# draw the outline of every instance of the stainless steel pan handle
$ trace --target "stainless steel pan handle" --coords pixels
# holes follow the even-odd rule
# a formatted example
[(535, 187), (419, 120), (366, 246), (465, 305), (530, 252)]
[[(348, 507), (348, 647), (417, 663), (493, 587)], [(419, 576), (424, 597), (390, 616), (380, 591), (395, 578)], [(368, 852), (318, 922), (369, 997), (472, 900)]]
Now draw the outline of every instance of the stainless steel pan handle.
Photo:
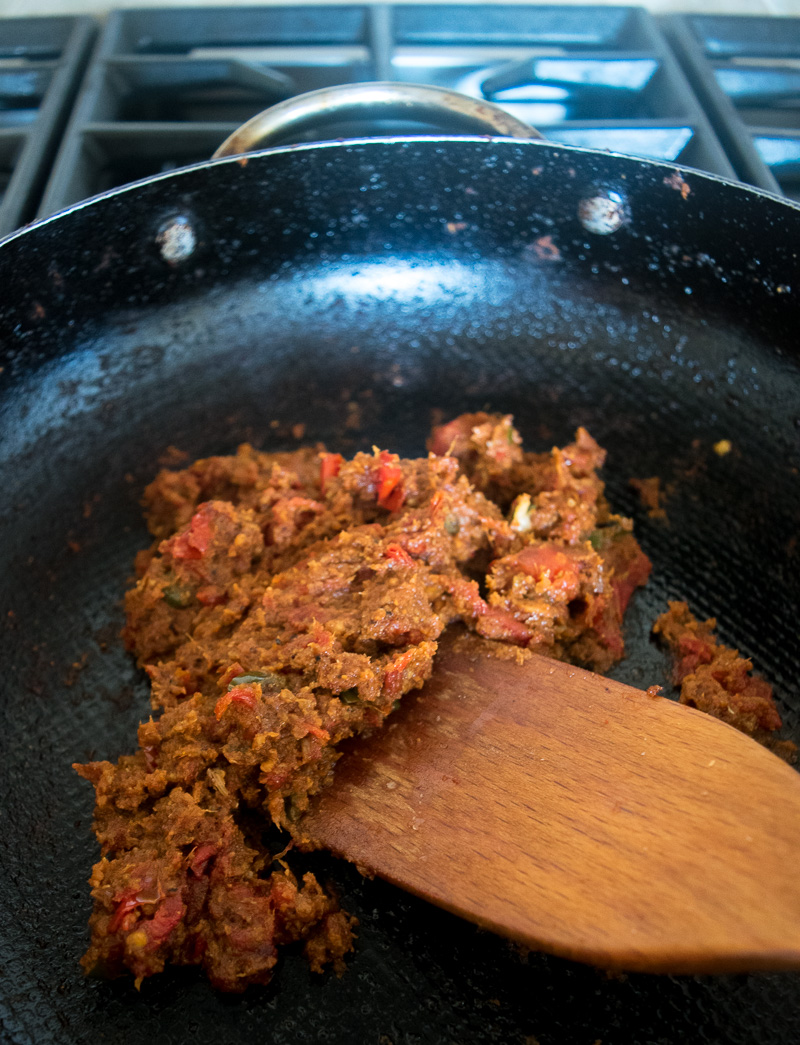
[(385, 81), (343, 85), (310, 92), (291, 98), (254, 116), (228, 137), (216, 151), (213, 158), (240, 154), (293, 138), (304, 132), (348, 119), (368, 116), (386, 119), (423, 120), (460, 133), (487, 134), (524, 139), (543, 138), (539, 132), (494, 104), (437, 87)]

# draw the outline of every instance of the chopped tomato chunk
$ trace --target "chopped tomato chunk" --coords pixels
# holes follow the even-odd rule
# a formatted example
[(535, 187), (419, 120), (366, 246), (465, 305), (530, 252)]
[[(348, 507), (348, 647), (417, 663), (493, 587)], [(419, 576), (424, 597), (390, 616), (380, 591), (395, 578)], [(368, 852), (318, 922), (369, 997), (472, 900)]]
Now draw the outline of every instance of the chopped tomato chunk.
[(219, 678), (218, 683), (221, 689), (226, 689), (233, 679), (241, 675), (245, 674), (245, 670), (242, 664), (238, 661), (234, 661)]
[(199, 846), (194, 850), (189, 867), (190, 873), (195, 877), (199, 878), (204, 874), (211, 859), (216, 855), (217, 849), (212, 843), (206, 843)]
[(487, 638), (507, 641), (520, 646), (527, 646), (533, 637), (532, 632), (509, 612), (500, 607), (492, 606), (487, 606), (485, 612), (481, 615), (477, 627), (477, 632)]
[(570, 598), (578, 594), (580, 565), (561, 549), (550, 544), (540, 544), (526, 546), (515, 556), (519, 569), (531, 576), (538, 582), (543, 581), (560, 596)]
[(330, 740), (330, 735), (328, 731), (313, 724), (308, 724), (308, 734), (326, 743)]
[(398, 511), (405, 500), (405, 494), (402, 483), (403, 479), (403, 473), (396, 456), (385, 451), (381, 451), (379, 457), (379, 465), (376, 476), (378, 505), (392, 512)]
[(226, 591), (215, 585), (207, 585), (197, 590), (196, 597), (198, 602), (205, 606), (217, 606), (222, 605), (229, 599)]
[(320, 465), (320, 489), (323, 494), (329, 480), (337, 476), (344, 461), (343, 455), (336, 453), (326, 453), (322, 455)]
[(185, 909), (179, 891), (165, 898), (159, 905), (152, 919), (144, 922), (141, 926), (148, 937), (148, 947), (154, 949), (168, 938), (181, 920)]
[(466, 578), (450, 579), (447, 588), (455, 602), (458, 611), (463, 615), (476, 618), (486, 613), (488, 606), (484, 599), (480, 595), (477, 583)]
[(251, 684), (242, 684), (231, 689), (216, 701), (214, 712), (218, 721), (232, 702), (241, 704), (246, 707), (252, 710), (256, 708), (258, 698), (255, 685)]
[(437, 456), (444, 456), (452, 452), (457, 453), (464, 450), (468, 444), (469, 437), (475, 424), (489, 416), (485, 414), (464, 414), (445, 424), (433, 427), (428, 444), (429, 450)]
[(384, 691), (391, 696), (399, 696), (402, 685), (404, 674), (413, 659), (415, 650), (409, 649), (395, 658), (386, 669), (384, 677)]
[(213, 535), (207, 507), (203, 506), (192, 516), (188, 529), (178, 534), (172, 540), (170, 550), (173, 558), (180, 560), (196, 560), (202, 558), (207, 551)]
[(109, 923), (108, 929), (111, 934), (117, 932), (122, 928), (125, 918), (139, 907), (142, 901), (138, 898), (138, 889), (134, 889), (125, 893), (116, 901), (117, 905), (116, 909)]
[(402, 545), (396, 544), (389, 544), (384, 553), (385, 557), (397, 564), (403, 566), (415, 566), (415, 561)]
[(587, 617), (588, 622), (600, 642), (616, 657), (621, 657), (624, 652), (624, 642), (621, 630), (621, 617), (615, 595), (613, 599), (606, 595), (601, 595), (594, 599)]

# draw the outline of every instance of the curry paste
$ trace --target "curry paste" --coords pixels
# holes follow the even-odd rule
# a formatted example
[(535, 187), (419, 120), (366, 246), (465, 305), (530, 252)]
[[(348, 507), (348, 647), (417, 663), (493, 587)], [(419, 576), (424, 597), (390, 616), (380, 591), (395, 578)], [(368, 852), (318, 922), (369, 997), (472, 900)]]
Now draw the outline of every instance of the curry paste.
[(156, 542), (137, 562), (139, 580), (126, 597), (125, 643), (150, 678), (155, 715), (139, 727), (137, 753), (76, 767), (96, 788), (95, 831), (103, 853), (91, 876), (94, 909), (85, 968), (116, 976), (127, 969), (140, 981), (170, 963), (200, 965), (218, 989), (233, 991), (270, 980), (280, 945), (301, 940), (313, 968), (340, 967), (353, 942), (354, 922), (309, 873), (298, 880), (285, 861), (286, 831), (302, 842), (301, 818), (311, 796), (329, 781), (343, 738), (380, 726), (401, 697), (429, 678), (443, 629), (459, 621), (499, 652), (525, 648), (604, 671), (623, 656), (622, 618), (633, 591), (647, 580), (651, 565), (635, 541), (630, 520), (610, 512), (598, 473), (606, 454), (583, 428), (568, 446), (540, 454), (525, 452), (510, 417), (472, 413), (433, 430), (428, 456), (410, 461), (380, 449), (346, 460), (319, 447), (270, 455), (243, 444), (233, 456), (203, 459), (182, 470), (161, 472), (145, 493), (146, 517)]

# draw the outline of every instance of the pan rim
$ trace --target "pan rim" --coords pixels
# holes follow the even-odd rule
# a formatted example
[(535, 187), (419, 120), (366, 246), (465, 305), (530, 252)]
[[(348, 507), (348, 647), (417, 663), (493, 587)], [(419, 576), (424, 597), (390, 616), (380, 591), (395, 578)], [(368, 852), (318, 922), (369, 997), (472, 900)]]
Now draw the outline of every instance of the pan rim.
[(386, 135), (277, 145), (243, 154), (205, 160), (176, 169), (151, 175), (101, 192), (32, 222), (0, 238), (0, 250), (9, 245), (64, 217), (99, 204), (108, 199), (115, 199), (156, 184), (176, 182), (195, 171), (235, 164), (241, 167), (243, 158), (248, 162), (268, 159), (275, 156), (324, 150), (341, 151), (356, 147), (403, 146), (423, 144), (434, 146), (451, 143), (556, 150), (565, 154), (619, 160), (655, 172), (686, 174), (712, 184), (741, 192), (747, 196), (780, 204), (789, 211), (800, 214), (800, 202), (755, 186), (683, 164), (668, 161), (654, 160), (612, 150), (601, 150), (542, 139), (520, 139), (503, 136), (481, 135)]

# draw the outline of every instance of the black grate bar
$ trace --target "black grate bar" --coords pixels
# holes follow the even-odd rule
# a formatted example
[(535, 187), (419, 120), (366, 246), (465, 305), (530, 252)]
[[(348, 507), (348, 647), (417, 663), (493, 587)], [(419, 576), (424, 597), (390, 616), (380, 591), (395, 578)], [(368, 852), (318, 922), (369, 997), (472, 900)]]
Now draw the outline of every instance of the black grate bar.
[(374, 76), (376, 80), (390, 80), (392, 76), (391, 54), (393, 45), (393, 9), (386, 5), (374, 5), (369, 12), (369, 36), (373, 57)]
[(800, 151), (800, 110), (796, 104), (800, 86), (800, 18), (674, 15), (663, 19), (662, 26), (734, 167), (740, 179), (763, 189), (800, 199), (800, 173), (797, 168)]
[[(231, 128), (275, 102), (320, 87), (378, 79), (434, 84), (497, 102), (534, 125), (541, 125), (552, 138), (679, 162), (732, 177), (734, 171), (653, 18), (641, 8), (523, 4), (484, 5), (338, 5), (121, 11), (110, 13), (40, 209), (45, 214), (114, 185), (211, 154)], [(431, 127), (367, 119), (327, 129), (330, 137), (436, 131)], [(204, 152), (192, 153), (187, 141), (208, 143)]]
[(116, 48), (131, 54), (187, 54), (194, 48), (207, 46), (210, 40), (221, 47), (272, 45), (327, 45), (347, 43), (366, 43), (368, 39), (368, 8), (364, 6), (308, 6), (237, 8), (233, 7), (139, 10), (118, 12), (119, 26)]
[(25, 18), (0, 20), (0, 141), (13, 143), (13, 159), (2, 156), (2, 199), (0, 203), (0, 234), (9, 233), (34, 217), (47, 179), (60, 136), (64, 128), (95, 33), (95, 23), (88, 17), (73, 18)]
[(602, 49), (635, 47), (646, 42), (647, 34), (635, 8), (627, 7), (602, 8), (585, 6), (575, 7), (496, 5), (482, 9), (480, 18), (476, 18), (475, 9), (468, 5), (420, 5), (410, 4), (395, 8), (395, 39), (400, 44), (473, 44), (477, 43), (510, 44), (557, 44), (564, 47)]

